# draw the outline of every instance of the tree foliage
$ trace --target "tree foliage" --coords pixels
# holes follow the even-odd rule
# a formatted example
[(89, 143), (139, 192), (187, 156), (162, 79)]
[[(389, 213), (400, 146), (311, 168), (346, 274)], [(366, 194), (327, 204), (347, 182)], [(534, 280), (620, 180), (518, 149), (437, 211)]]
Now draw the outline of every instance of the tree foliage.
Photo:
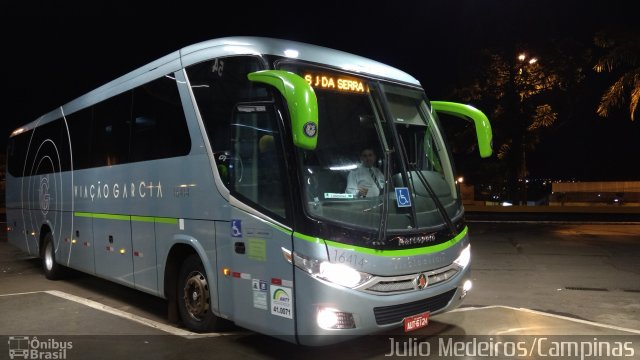
[[(455, 89), (453, 97), (472, 104), (485, 112), (491, 121), (494, 132), (494, 145), (497, 155), (497, 160), (506, 171), (500, 175), (508, 185), (512, 201), (519, 197), (521, 201), (526, 201), (526, 192), (519, 184), (530, 175), (527, 164), (528, 155), (535, 151), (546, 131), (554, 127), (560, 117), (556, 109), (563, 102), (566, 90), (584, 78), (583, 69), (580, 65), (586, 62), (584, 54), (565, 44), (554, 44), (549, 48), (543, 49), (534, 56), (514, 49), (507, 50), (485, 49), (474, 80), (469, 84)], [(520, 188), (520, 194), (516, 195), (517, 188)]]
[(612, 33), (608, 32), (600, 32), (594, 38), (595, 45), (606, 50), (606, 53), (599, 58), (593, 68), (598, 73), (606, 72), (615, 74), (616, 80), (607, 89), (602, 95), (601, 99), (596, 111), (599, 116), (604, 117), (608, 117), (612, 109), (623, 107), (628, 101), (629, 107), (628, 109), (630, 118), (633, 122), (635, 117), (640, 110), (638, 106), (640, 99), (640, 38), (637, 33), (625, 32)]

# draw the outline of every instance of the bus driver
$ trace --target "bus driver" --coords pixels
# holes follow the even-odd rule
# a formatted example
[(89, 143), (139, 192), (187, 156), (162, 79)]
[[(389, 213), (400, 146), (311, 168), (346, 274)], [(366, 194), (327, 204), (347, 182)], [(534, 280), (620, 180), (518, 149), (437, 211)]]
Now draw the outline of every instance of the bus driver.
[(364, 147), (360, 153), (360, 166), (349, 173), (347, 181), (346, 193), (352, 194), (359, 198), (374, 197), (380, 196), (384, 185), (384, 175), (375, 165), (377, 158), (373, 149), (369, 147)]

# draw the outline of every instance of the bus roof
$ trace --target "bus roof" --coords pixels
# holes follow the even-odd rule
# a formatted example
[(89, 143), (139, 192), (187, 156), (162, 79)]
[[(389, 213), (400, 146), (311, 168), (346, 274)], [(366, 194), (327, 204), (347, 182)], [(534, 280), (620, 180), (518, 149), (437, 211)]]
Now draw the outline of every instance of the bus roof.
[(383, 78), (416, 86), (420, 86), (419, 82), (412, 76), (398, 69), (364, 57), (333, 49), (300, 42), (263, 37), (243, 37), (237, 36), (208, 40), (184, 47), (113, 80), (59, 107), (14, 131), (11, 136), (54, 120), (65, 114), (70, 114), (107, 98), (145, 83), (153, 79), (207, 59), (233, 55), (273, 55), (287, 57), (327, 65), (347, 71)]
[[(186, 47), (180, 50), (183, 57), (191, 53), (218, 47), (224, 47), (228, 54), (239, 53), (249, 53), (275, 55), (293, 58), (328, 65), (348, 71), (376, 76), (407, 83), (418, 86), (421, 84), (413, 77), (405, 72), (385, 64), (367, 58), (342, 51), (301, 42), (262, 37), (227, 37), (202, 42)], [(183, 64), (186, 66), (191, 64)]]

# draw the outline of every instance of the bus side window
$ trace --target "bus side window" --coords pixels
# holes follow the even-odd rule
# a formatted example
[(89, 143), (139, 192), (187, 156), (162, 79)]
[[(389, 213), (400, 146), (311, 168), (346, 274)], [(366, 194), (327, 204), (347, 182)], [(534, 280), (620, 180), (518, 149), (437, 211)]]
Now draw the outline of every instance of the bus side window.
[(158, 79), (134, 89), (133, 98), (132, 132), (131, 147), (131, 156), (130, 161), (143, 161), (187, 155), (192, 147), (184, 114), (175, 82), (173, 78), (167, 76)]
[(192, 65), (186, 69), (190, 84), (213, 151), (220, 176), (225, 184), (229, 182), (228, 173), (230, 169), (229, 157), (232, 145), (230, 140), (232, 135), (231, 125), (236, 104), (240, 102), (262, 100), (270, 100), (269, 94), (264, 85), (247, 80), (247, 74), (265, 68), (259, 58), (251, 56), (232, 56), (215, 59)]
[(92, 134), (92, 108), (89, 107), (68, 115), (67, 118), (73, 153), (73, 166), (74, 170), (85, 169), (92, 166), (92, 159), (91, 155), (92, 149), (92, 138), (90, 134)]
[(281, 139), (273, 108), (269, 106), (238, 106), (239, 111), (237, 111), (232, 124), (233, 134), (231, 139), (233, 144), (232, 157), (232, 166), (230, 186), (231, 190), (241, 195), (250, 201), (284, 218), (286, 217), (285, 210), (285, 200), (283, 192), (284, 166), (284, 161), (280, 143)]
[(10, 174), (15, 177), (22, 177), (25, 168), (26, 156), (26, 151), (28, 144), (34, 130), (28, 130), (30, 131), (23, 132), (10, 138), (8, 144), (8, 151), (7, 155), (8, 159), (7, 169)]
[(94, 121), (92, 161), (92, 166), (110, 166), (128, 162), (130, 133), (131, 113), (131, 92), (128, 91), (104, 101), (94, 106)]

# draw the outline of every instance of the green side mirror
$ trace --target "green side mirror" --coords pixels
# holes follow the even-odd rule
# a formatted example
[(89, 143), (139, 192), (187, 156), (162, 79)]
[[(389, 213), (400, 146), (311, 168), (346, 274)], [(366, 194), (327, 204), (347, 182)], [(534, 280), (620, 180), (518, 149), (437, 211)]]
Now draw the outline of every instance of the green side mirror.
[(431, 101), (432, 111), (434, 111), (454, 116), (468, 120), (470, 119), (474, 122), (476, 131), (480, 154), (481, 157), (486, 158), (492, 155), (492, 131), (490, 123), (486, 115), (481, 111), (472, 106), (458, 103), (441, 101)]
[(291, 120), (291, 127), (294, 145), (303, 149), (312, 150), (316, 148), (318, 132), (318, 110), (317, 99), (314, 91), (308, 83), (301, 77), (293, 73), (279, 70), (264, 70), (248, 74), (248, 79), (252, 81), (264, 83), (275, 87), (282, 95), (286, 100)]

